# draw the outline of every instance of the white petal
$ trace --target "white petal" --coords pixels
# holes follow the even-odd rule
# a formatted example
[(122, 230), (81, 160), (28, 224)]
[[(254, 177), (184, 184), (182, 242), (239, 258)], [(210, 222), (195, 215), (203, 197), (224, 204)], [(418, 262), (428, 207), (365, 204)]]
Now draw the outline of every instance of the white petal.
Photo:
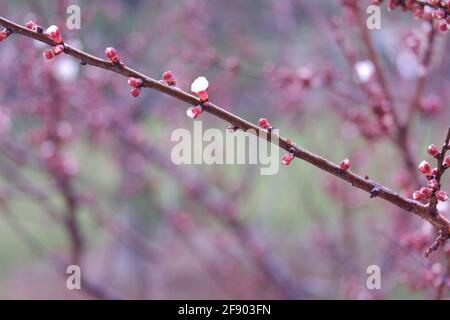
[(48, 27), (46, 31), (47, 34), (55, 33), (59, 31), (59, 29), (56, 25), (52, 25)]
[(191, 85), (191, 91), (195, 93), (198, 93), (207, 90), (209, 85), (208, 80), (204, 77), (198, 77), (198, 78), (194, 80), (194, 81)]
[(186, 113), (189, 118), (194, 119), (195, 119), (196, 115), (193, 110), (193, 108), (188, 108), (190, 109), (187, 109)]

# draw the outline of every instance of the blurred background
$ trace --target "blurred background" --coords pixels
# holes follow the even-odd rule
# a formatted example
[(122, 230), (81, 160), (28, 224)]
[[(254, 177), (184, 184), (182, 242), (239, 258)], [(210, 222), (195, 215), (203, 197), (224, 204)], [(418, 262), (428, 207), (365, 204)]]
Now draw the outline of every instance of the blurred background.
[[(48, 46), (14, 34), (0, 45), (0, 299), (89, 299), (93, 298), (146, 299), (389, 299), (446, 298), (449, 294), (449, 248), (444, 248), (427, 259), (422, 254), (436, 236), (430, 226), (417, 217), (345, 183), (298, 159), (272, 176), (260, 176), (259, 165), (174, 165), (169, 157), (174, 143), (169, 139), (174, 129), (184, 128), (193, 133), (193, 121), (186, 117), (186, 104), (153, 90), (142, 90), (138, 98), (131, 98), (126, 78), (98, 68), (84, 66), (70, 56), (61, 55), (46, 62), (41, 53)], [(0, 2), (1, 16), (23, 25), (30, 19), (43, 27), (58, 24), (66, 43), (103, 58), (105, 47), (115, 47), (124, 63), (158, 80), (164, 71), (171, 69), (180, 88), (188, 91), (192, 80), (201, 75), (208, 77), (210, 101), (253, 122), (264, 117), (299, 145), (334, 162), (349, 158), (354, 172), (365, 175), (406, 196), (427, 180), (416, 173), (416, 165), (424, 159), (431, 161), (425, 150), (431, 142), (441, 147), (449, 125), (449, 35), (430, 31), (430, 23), (415, 19), (411, 13), (381, 7), (381, 30), (361, 29), (370, 1), (308, 1), (304, 0), (216, 1), (197, 0), (107, 1), (44, 1), (4, 0)], [(380, 108), (379, 84), (365, 34), (369, 36), (395, 104)], [(402, 120), (410, 118), (408, 135), (401, 145), (392, 138), (392, 107)], [(66, 267), (72, 264), (81, 266), (82, 290), (66, 289)], [(81, 30), (66, 28), (67, 6), (75, 4), (81, 8)], [(367, 290), (367, 269), (372, 264), (381, 268), (381, 290)], [(421, 88), (417, 87), (423, 58), (431, 42), (432, 48), (428, 74)], [(202, 114), (203, 128), (217, 128), (225, 132), (228, 124), (208, 114)], [(450, 180), (444, 176), (443, 189), (450, 189)], [(440, 205), (443, 214), (450, 214), (448, 206)]]

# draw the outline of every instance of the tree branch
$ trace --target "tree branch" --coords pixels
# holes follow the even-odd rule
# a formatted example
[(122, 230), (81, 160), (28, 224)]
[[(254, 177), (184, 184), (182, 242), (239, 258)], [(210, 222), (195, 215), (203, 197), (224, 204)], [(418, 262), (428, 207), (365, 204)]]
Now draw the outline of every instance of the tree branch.
[(434, 179), (436, 179), (438, 186), (437, 190), (434, 191), (431, 197), (429, 204), (429, 210), (431, 214), (432, 214), (438, 211), (437, 208), (438, 200), (436, 194), (438, 193), (436, 192), (440, 190), (441, 183), (441, 179), (443, 174), (446, 170), (448, 168), (443, 165), (443, 164), (446, 153), (450, 148), (449, 146), (450, 136), (450, 128), (449, 128), (443, 145), (438, 157), (436, 158), (437, 162), (437, 171), (436, 175)]
[[(278, 142), (279, 147), (291, 153), (296, 157), (305, 161), (324, 171), (352, 184), (355, 187), (370, 193), (371, 197), (375, 196), (383, 199), (403, 209), (413, 213), (428, 221), (438, 230), (446, 234), (450, 233), (450, 222), (442, 213), (431, 214), (427, 206), (408, 198), (403, 197), (398, 194), (374, 181), (360, 176), (350, 171), (341, 171), (338, 165), (324, 158), (294, 144), (288, 139), (280, 136)], [(129, 77), (139, 78), (143, 80), (142, 87), (150, 88), (161, 92), (176, 98), (184, 102), (195, 106), (200, 104), (200, 100), (196, 97), (180, 89), (163, 83), (130, 68), (122, 63), (116, 64), (102, 59), (79, 50), (69, 45), (65, 44), (65, 53), (78, 59), (84, 64), (91, 65)], [(250, 130), (268, 141), (272, 142), (276, 134), (271, 133), (244, 119), (209, 102), (205, 111), (245, 131)], [(47, 44), (53, 46), (58, 45), (45, 35), (19, 25), (0, 16), (0, 24), (14, 33), (20, 34)]]

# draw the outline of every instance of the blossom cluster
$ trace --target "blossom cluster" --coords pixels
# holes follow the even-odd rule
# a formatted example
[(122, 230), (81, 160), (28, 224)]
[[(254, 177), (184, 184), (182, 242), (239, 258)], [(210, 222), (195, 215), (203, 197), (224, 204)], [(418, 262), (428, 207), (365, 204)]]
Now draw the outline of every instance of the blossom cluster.
[(438, 200), (444, 202), (449, 199), (447, 192), (441, 190), (441, 185), (440, 181), (442, 173), (448, 168), (450, 167), (450, 155), (445, 156), (445, 152), (448, 148), (448, 145), (444, 146), (443, 151), (439, 151), (437, 147), (432, 143), (428, 148), (428, 154), (437, 160), (439, 166), (432, 168), (430, 163), (424, 160), (419, 164), (418, 169), (428, 180), (427, 186), (421, 187), (420, 189), (413, 192), (413, 199), (423, 201), (434, 197)]

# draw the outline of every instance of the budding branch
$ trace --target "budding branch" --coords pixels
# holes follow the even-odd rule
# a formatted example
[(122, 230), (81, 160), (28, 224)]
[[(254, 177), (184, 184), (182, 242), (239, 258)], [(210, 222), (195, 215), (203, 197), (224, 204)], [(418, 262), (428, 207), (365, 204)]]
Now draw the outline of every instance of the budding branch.
[[(296, 145), (286, 138), (278, 137), (278, 146), (297, 157), (329, 173), (350, 183), (355, 187), (363, 190), (369, 193), (371, 197), (379, 197), (401, 208), (417, 215), (431, 223), (446, 239), (450, 233), (450, 221), (443, 215), (439, 211), (434, 213), (429, 210), (428, 206), (414, 200), (404, 197), (372, 180), (360, 176), (352, 172), (340, 170), (338, 165), (324, 158)], [(118, 64), (97, 57), (77, 49), (67, 44), (64, 44), (64, 53), (79, 59), (81, 64), (85, 64), (97, 67), (117, 73), (127, 77), (132, 77), (142, 79), (142, 87), (150, 88), (159, 91), (191, 105), (195, 106), (201, 103), (200, 99), (193, 95), (176, 87), (168, 85), (132, 69), (122, 63)], [(258, 135), (273, 143), (276, 139), (272, 139), (274, 133), (260, 127), (210, 102), (208, 102), (204, 110), (213, 115), (244, 131), (250, 130)], [(58, 45), (45, 34), (37, 32), (17, 24), (0, 16), (0, 25), (10, 30), (15, 34), (20, 34), (47, 44), (53, 46)]]

